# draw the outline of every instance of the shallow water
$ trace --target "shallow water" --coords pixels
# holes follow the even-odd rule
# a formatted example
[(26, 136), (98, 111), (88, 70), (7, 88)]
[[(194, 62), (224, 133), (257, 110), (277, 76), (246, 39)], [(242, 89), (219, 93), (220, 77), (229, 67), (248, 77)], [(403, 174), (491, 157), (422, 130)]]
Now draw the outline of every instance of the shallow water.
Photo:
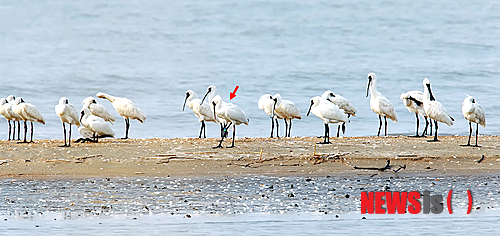
[[(0, 78), (1, 98), (14, 94), (37, 106), (46, 119), (47, 125), (36, 125), (35, 138), (62, 138), (60, 122), (53, 110), (60, 97), (65, 96), (79, 109), (83, 99), (100, 91), (132, 99), (148, 116), (146, 123), (132, 122), (131, 137), (143, 138), (158, 137), (194, 137), (198, 135), (199, 124), (190, 110), (182, 112), (184, 92), (193, 88), (201, 97), (209, 84), (215, 84), (225, 100), (237, 84), (240, 88), (233, 102), (243, 108), (250, 119), (250, 126), (238, 128), (237, 136), (269, 136), (270, 122), (265, 113), (257, 108), (257, 100), (264, 93), (278, 93), (297, 104), (303, 115), (303, 120), (294, 122), (292, 136), (316, 136), (324, 133), (321, 119), (306, 116), (310, 98), (329, 89), (348, 98), (359, 111), (347, 128), (346, 136), (368, 136), (377, 134), (378, 117), (369, 109), (369, 100), (365, 95), (368, 71), (377, 72), (379, 79), (379, 89), (394, 105), (399, 116), (398, 124), (389, 123), (389, 134), (414, 134), (414, 115), (408, 113), (399, 98), (400, 93), (422, 88), (423, 76), (430, 78), (436, 96), (457, 120), (452, 127), (440, 126), (440, 135), (467, 134), (469, 129), (459, 109), (466, 93), (473, 95), (486, 111), (488, 127), (479, 129), (481, 134), (498, 134), (500, 130), (499, 78), (500, 72), (500, 15), (500, 3), (493, 1), (422, 1), (412, 2), (390, 1), (296, 1), (290, 0), (268, 1), (245, 1), (223, 0), (205, 2), (193, 1), (96, 1), (0, 1)], [(124, 121), (119, 119), (113, 128), (120, 138), (124, 133)], [(217, 137), (218, 125), (208, 124), (208, 136)], [(6, 137), (7, 126), (0, 123), (0, 137)], [(113, 111), (109, 102), (102, 100), (102, 104)]]
[[(424, 177), (385, 174), (372, 177), (367, 176), (349, 177), (273, 177), (259, 176), (231, 178), (114, 178), (79, 180), (1, 180), (0, 185), (0, 210), (2, 234), (11, 235), (38, 232), (46, 234), (90, 233), (96, 235), (149, 233), (156, 234), (167, 232), (174, 234), (217, 234), (226, 235), (234, 233), (266, 235), (280, 232), (302, 235), (340, 233), (344, 234), (379, 233), (425, 235), (445, 225), (439, 232), (462, 235), (472, 230), (490, 234), (499, 230), (495, 223), (500, 219), (499, 205), (500, 201), (499, 176), (432, 176)], [(439, 194), (446, 198), (448, 191), (453, 190), (453, 214), (449, 215), (446, 206), (442, 214), (392, 215), (360, 215), (360, 192), (365, 191), (386, 191), (430, 191), (432, 195)], [(467, 215), (467, 190), (471, 190), (474, 200), (472, 213)]]

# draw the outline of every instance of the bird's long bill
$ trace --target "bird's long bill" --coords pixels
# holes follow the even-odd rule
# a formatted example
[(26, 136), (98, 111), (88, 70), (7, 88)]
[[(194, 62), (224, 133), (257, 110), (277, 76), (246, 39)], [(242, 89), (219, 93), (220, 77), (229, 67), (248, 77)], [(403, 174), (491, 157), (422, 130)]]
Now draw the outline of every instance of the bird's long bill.
[(369, 90), (371, 83), (372, 79), (370, 77), (369, 79), (366, 92), (366, 96), (367, 98), (369, 94)]
[[(186, 102), (189, 95), (186, 95), (183, 106), (182, 111), (186, 110), (185, 109)], [(201, 104), (200, 103), (200, 105), (201, 105)]]
[(84, 114), (84, 112), (82, 109), (80, 118), (79, 120), (81, 124)]
[(306, 116), (309, 116), (312, 106), (314, 103), (312, 100)]
[(435, 101), (435, 98), (432, 93), (431, 89), (431, 85), (430, 84), (426, 84), (430, 97), (431, 102), (432, 101)]
[(210, 90), (207, 90), (207, 91), (203, 97), (202, 101), (201, 99), (200, 105), (203, 104), (204, 101), (207, 96), (210, 92)]
[(214, 109), (216, 108), (216, 104), (214, 103), (212, 103), (213, 105), (214, 118), (217, 122), (216, 110)]
[(273, 118), (275, 115), (275, 109), (277, 101), (278, 100), (274, 100), (272, 112), (271, 118)]

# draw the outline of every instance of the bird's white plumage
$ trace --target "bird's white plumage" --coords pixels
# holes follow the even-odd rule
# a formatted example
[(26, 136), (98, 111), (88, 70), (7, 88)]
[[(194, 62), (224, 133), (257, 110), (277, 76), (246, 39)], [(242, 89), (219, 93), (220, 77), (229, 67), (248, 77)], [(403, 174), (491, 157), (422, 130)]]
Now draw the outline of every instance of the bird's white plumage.
[(328, 90), (323, 93), (321, 97), (324, 99), (328, 100), (336, 105), (341, 109), (343, 110), (345, 114), (348, 114), (354, 116), (356, 115), (357, 111), (353, 106), (350, 101), (349, 101), (343, 97), (337, 94), (334, 94), (332, 91)]
[(0, 101), (0, 114), (6, 118), (4, 119), (11, 120), (10, 116), (7, 111), (6, 109), (6, 105), (8, 105), (8, 101), (4, 98), (1, 98)]
[(111, 128), (105, 120), (97, 116), (93, 115), (91, 115), (90, 110), (87, 108), (83, 108), (81, 112), (81, 116), (80, 120), (82, 125), (93, 133), (94, 133), (98, 136), (110, 136), (114, 137), (115, 134)]
[(187, 90), (186, 93), (186, 97), (185, 104), (193, 111), (199, 122), (206, 121), (212, 122), (216, 122), (214, 116), (212, 109), (211, 109), (209, 104), (205, 101), (201, 104), (201, 99), (199, 99), (196, 93), (192, 90)]
[(113, 124), (114, 121), (116, 120), (114, 115), (111, 114), (105, 107), (98, 103), (97, 103), (96, 99), (91, 96), (90, 96), (83, 100), (83, 107), (88, 108), (92, 115), (94, 115), (103, 118), (104, 120), (109, 122)]
[[(214, 85), (210, 85), (209, 87), (208, 85), (207, 91), (202, 100), (204, 102), (206, 97), (208, 96), (209, 105), (212, 111), (213, 112), (214, 112), (214, 108), (212, 104), (214, 97), (215, 99), (216, 93), (216, 86)], [(220, 102), (220, 107), (221, 109), (225, 107), (234, 105), (234, 104), (223, 101), (221, 97)], [(216, 118), (218, 122), (224, 125), (225, 125), (227, 121), (218, 116)]]
[(453, 125), (454, 118), (453, 120), (453, 118), (450, 114), (439, 101), (433, 100), (435, 101), (431, 101), (430, 96), (430, 83), (429, 81), (426, 77), (423, 82), (424, 88), (424, 106), (425, 114), (430, 118), (436, 121), (447, 124), (449, 126)]
[(310, 112), (312, 113), (319, 118), (323, 120), (325, 124), (332, 123), (340, 123), (345, 122), (343, 123), (349, 122), (349, 121), (346, 115), (340, 110), (338, 106), (331, 102), (321, 97), (317, 96), (311, 99), (311, 103)]
[(273, 97), (274, 102), (276, 103), (274, 106), (274, 112), (277, 116), (287, 120), (296, 119), (301, 119), (300, 111), (299, 110), (297, 106), (292, 102), (288, 100), (282, 100), (281, 95), (276, 93)]
[(387, 98), (383, 96), (380, 92), (377, 91), (377, 77), (375, 73), (371, 72), (372, 73), (369, 73), (367, 77), (370, 78), (371, 76), (371, 81), (369, 85), (370, 97), (370, 106), (373, 112), (383, 117), (386, 117), (392, 120), (393, 120), (395, 124), (398, 121), (396, 112), (393, 106)]
[(92, 139), (93, 137), (93, 132), (89, 129), (82, 125), (78, 128), (78, 132), (82, 135), (83, 138), (88, 139)]
[(109, 100), (112, 104), (113, 106), (120, 115), (126, 119), (135, 119), (141, 122), (142, 123), (146, 120), (146, 116), (143, 111), (139, 108), (130, 100), (126, 98), (122, 97), (117, 97), (107, 94), (100, 92), (96, 94), (97, 97)]
[(226, 122), (230, 122), (236, 125), (244, 124), (247, 125), (249, 124), (249, 120), (246, 116), (243, 110), (238, 106), (231, 103), (228, 103), (223, 106), (222, 103), (222, 98), (218, 95), (217, 95), (212, 99), (212, 103), (215, 109), (216, 114), (218, 118), (222, 119)]
[(55, 106), (55, 111), (58, 116), (63, 123), (67, 123), (71, 125), (75, 125), (80, 126), (79, 117), (77, 112), (73, 105), (69, 103), (68, 99), (66, 97), (62, 97), (59, 102), (59, 104)]
[(481, 105), (476, 102), (475, 98), (469, 95), (467, 95), (462, 104), (462, 112), (466, 120), (471, 121), (469, 122), (477, 123), (484, 127), (486, 126), (485, 112), (484, 111)]
[[(412, 90), (414, 91), (409, 91), (400, 95), (400, 97), (403, 101), (403, 103), (407, 109), (410, 113), (416, 113), (426, 117), (425, 111), (423, 105), (423, 96), (424, 96), (423, 92)], [(416, 100), (421, 104), (416, 104), (418, 103), (414, 101), (410, 98), (412, 98)]]
[[(265, 94), (261, 96), (258, 101), (258, 107), (271, 117), (273, 116), (273, 107), (274, 103), (273, 98), (270, 94)], [(282, 119), (281, 117), (280, 119)]]
[(23, 99), (19, 97), (15, 99), (12, 109), (13, 112), (20, 116), (23, 121), (37, 122), (40, 123), (45, 124), (44, 118), (43, 117), (35, 106), (29, 103), (25, 103)]

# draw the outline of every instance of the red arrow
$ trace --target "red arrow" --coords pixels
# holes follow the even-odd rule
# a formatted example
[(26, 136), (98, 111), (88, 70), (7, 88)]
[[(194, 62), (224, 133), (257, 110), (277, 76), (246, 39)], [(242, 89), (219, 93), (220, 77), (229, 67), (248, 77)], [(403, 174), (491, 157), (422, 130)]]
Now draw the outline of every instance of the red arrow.
[(233, 92), (230, 92), (230, 100), (232, 100), (235, 96), (236, 98), (236, 93), (239, 88), (239, 86), (236, 86)]

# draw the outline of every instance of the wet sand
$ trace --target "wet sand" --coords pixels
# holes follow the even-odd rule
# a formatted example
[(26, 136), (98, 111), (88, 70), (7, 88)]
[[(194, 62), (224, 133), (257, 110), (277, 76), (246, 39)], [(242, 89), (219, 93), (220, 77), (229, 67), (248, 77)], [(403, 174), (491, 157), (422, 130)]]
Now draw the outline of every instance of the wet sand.
[[(170, 139), (104, 139), (97, 143), (74, 143), (69, 148), (59, 147), (63, 140), (37, 140), (31, 144), (19, 144), (7, 141), (0, 141), (0, 178), (6, 179), (11, 178), (41, 179), (48, 178), (67, 178), (76, 179), (81, 178), (142, 176), (147, 177), (227, 177), (253, 175), (284, 176), (338, 176), (373, 175), (380, 171), (356, 169), (353, 167), (384, 167), (389, 159), (393, 167), (385, 172), (392, 173), (400, 167), (406, 165), (406, 169), (400, 169), (396, 174), (424, 175), (443, 174), (460, 175), (500, 173), (500, 136), (479, 136), (479, 143), (482, 147), (461, 147), (467, 140), (467, 136), (439, 136), (440, 142), (432, 143), (427, 142), (428, 138), (399, 137), (355, 137), (331, 138), (332, 145), (315, 144), (323, 139), (310, 137), (286, 138), (236, 138), (235, 148), (212, 149), (218, 144), (218, 139), (212, 138), (202, 139), (192, 138)], [(230, 145), (230, 138), (222, 146)], [(484, 154), (484, 160), (478, 162)]]

